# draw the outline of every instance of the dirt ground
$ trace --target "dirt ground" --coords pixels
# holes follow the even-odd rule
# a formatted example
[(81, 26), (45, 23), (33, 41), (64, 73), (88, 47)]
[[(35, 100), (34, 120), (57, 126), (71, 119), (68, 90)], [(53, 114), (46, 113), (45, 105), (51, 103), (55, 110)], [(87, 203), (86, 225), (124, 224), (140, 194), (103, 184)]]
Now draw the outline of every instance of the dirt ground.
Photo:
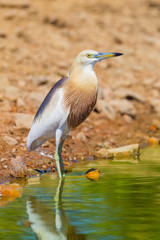
[[(106, 0), (84, 0), (78, 1), (70, 0), (66, 1), (58, 0), (0, 0), (0, 124), (1, 128), (0, 137), (0, 182), (11, 180), (10, 171), (10, 161), (17, 165), (21, 159), (26, 165), (28, 169), (47, 169), (51, 167), (51, 161), (46, 163), (47, 158), (40, 155), (36, 152), (28, 152), (26, 148), (26, 139), (34, 116), (40, 104), (49, 90), (61, 77), (66, 76), (75, 57), (80, 51), (87, 49), (93, 49), (98, 51), (119, 52), (125, 53), (120, 57), (106, 60), (95, 66), (95, 71), (99, 80), (100, 92), (96, 108), (85, 122), (71, 133), (65, 143), (63, 152), (65, 165), (69, 165), (68, 161), (97, 156), (97, 152), (102, 146), (108, 148), (135, 143), (145, 144), (160, 137), (160, 100), (159, 96), (160, 92), (160, 4), (158, 0), (118, 0), (114, 1)], [(44, 145), (44, 149), (50, 152), (54, 151), (54, 140), (51, 140)]]

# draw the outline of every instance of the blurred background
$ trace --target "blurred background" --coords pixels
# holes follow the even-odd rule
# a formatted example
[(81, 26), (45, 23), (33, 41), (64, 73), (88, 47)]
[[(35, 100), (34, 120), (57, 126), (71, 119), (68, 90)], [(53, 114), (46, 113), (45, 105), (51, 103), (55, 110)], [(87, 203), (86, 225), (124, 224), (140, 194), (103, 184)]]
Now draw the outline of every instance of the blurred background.
[[(7, 163), (8, 158), (17, 156), (18, 154), (28, 161), (29, 157), (34, 155), (27, 155), (26, 144), (26, 138), (34, 116), (40, 104), (54, 83), (67, 74), (76, 55), (82, 50), (91, 49), (99, 51), (118, 52), (125, 53), (122, 57), (106, 60), (94, 66), (99, 80), (100, 91), (96, 108), (87, 121), (80, 126), (68, 139), (68, 143), (65, 154), (77, 153), (82, 149), (82, 145), (76, 146), (77, 141), (83, 144), (83, 154), (90, 155), (97, 144), (106, 141), (117, 146), (137, 141), (142, 142), (146, 141), (146, 135), (158, 137), (160, 125), (159, 119), (160, 111), (160, 38), (160, 0), (87, 0), (76, 1), (72, 0), (0, 0), (0, 116), (1, 131), (0, 136), (0, 145), (1, 159)], [(53, 140), (45, 146), (53, 149)], [(85, 148), (86, 140), (90, 148)]]

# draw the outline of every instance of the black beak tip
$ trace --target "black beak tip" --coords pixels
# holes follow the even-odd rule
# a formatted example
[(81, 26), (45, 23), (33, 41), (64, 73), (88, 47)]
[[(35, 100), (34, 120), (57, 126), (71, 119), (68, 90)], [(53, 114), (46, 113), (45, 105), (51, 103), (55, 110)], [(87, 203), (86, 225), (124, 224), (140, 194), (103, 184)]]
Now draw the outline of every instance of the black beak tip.
[(115, 55), (115, 57), (123, 55), (123, 53), (114, 53)]

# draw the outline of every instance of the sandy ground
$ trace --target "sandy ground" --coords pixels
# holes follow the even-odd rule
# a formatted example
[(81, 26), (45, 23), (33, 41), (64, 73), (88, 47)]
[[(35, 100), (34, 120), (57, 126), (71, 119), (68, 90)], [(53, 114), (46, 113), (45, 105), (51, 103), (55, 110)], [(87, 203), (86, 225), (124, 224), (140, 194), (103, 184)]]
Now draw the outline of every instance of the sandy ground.
[[(160, 134), (160, 124), (159, 120), (160, 112), (160, 68), (160, 4), (158, 0), (118, 0), (114, 1), (104, 0), (84, 0), (78, 1), (70, 0), (66, 1), (58, 0), (53, 1), (49, 0), (0, 0), (0, 124), (1, 128), (0, 137), (0, 181), (10, 180), (10, 161), (18, 163), (22, 160), (26, 165), (28, 169), (46, 169), (51, 166), (51, 161), (46, 164), (46, 158), (35, 152), (28, 153), (26, 146), (26, 138), (34, 116), (41, 102), (54, 83), (67, 74), (75, 56), (81, 51), (87, 49), (93, 49), (98, 51), (123, 52), (124, 56), (104, 61), (96, 65), (95, 70), (99, 80), (100, 92), (96, 109), (83, 124), (73, 131), (66, 141), (64, 147), (64, 160), (67, 167), (69, 161), (96, 155), (101, 146), (114, 147), (134, 143), (147, 143), (149, 138), (153, 136), (159, 138)], [(45, 144), (44, 149), (50, 152), (54, 150), (54, 139)]]

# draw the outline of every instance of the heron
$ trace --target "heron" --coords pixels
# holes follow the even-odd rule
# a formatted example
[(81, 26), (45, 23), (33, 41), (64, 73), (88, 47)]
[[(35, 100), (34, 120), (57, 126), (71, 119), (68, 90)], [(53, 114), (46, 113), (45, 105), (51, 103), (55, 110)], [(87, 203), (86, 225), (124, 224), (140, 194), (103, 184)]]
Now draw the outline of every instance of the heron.
[(35, 116), (30, 130), (28, 135), (27, 142), (27, 147), (30, 152), (41, 146), (47, 139), (55, 138), (56, 146), (54, 158), (56, 163), (56, 167), (58, 172), (59, 178), (65, 177), (65, 171), (62, 156), (62, 148), (65, 140), (70, 131), (80, 125), (89, 115), (93, 109), (95, 105), (97, 100), (98, 86), (98, 80), (96, 75), (94, 71), (94, 65), (104, 59), (115, 57), (122, 55), (122, 53), (108, 52), (98, 52), (94, 50), (84, 50), (78, 54), (73, 63), (67, 77), (65, 77), (56, 82), (47, 95), (40, 106)]

